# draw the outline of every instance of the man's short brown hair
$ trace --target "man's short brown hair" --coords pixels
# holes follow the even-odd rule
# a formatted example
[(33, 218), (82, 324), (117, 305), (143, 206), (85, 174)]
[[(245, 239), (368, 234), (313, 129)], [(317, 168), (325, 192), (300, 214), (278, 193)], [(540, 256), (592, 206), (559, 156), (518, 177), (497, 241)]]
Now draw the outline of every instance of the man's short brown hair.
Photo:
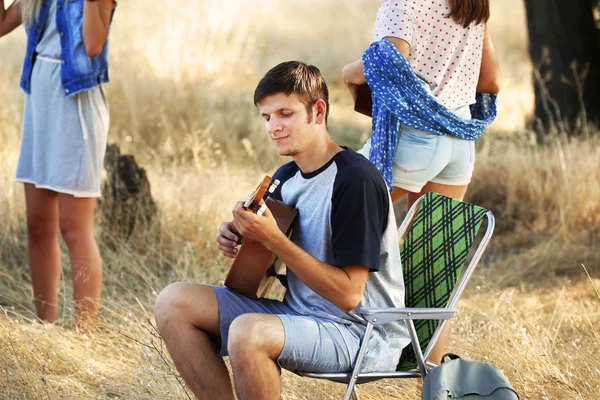
[(299, 96), (307, 111), (308, 115), (308, 122), (312, 121), (312, 108), (318, 99), (323, 99), (326, 104), (326, 112), (325, 121), (327, 122), (329, 111), (329, 92), (325, 81), (319, 69), (312, 65), (308, 65), (299, 61), (287, 61), (279, 64), (267, 72), (258, 84), (254, 94), (254, 104), (256, 105), (265, 98), (272, 95), (280, 93), (284, 93), (289, 96), (290, 94), (295, 93)]

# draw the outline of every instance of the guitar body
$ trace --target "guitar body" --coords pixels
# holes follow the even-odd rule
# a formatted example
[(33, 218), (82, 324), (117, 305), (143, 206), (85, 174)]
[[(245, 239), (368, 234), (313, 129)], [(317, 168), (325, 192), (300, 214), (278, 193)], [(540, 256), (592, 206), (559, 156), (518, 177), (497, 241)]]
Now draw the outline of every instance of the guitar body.
[(372, 117), (372, 92), (369, 86), (365, 83), (358, 86), (357, 98), (355, 103), (354, 110), (360, 113), (369, 117)]
[[(283, 267), (281, 262), (274, 253), (269, 250), (258, 241), (244, 240), (235, 259), (232, 264), (225, 280), (225, 286), (242, 294), (250, 298), (257, 298), (266, 297), (269, 291)], [(291, 234), (294, 223), (298, 215), (298, 210), (274, 199), (268, 198), (265, 202), (277, 222), (279, 229), (289, 237)]]

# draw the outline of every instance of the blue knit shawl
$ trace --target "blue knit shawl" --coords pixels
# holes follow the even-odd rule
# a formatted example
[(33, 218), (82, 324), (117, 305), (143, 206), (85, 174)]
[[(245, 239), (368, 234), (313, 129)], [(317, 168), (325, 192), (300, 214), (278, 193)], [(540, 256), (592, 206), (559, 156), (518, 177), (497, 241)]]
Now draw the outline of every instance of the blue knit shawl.
[(382, 174), (389, 188), (393, 190), (392, 160), (396, 149), (400, 123), (438, 135), (450, 135), (469, 140), (477, 140), (483, 133), (486, 128), (496, 117), (496, 95), (476, 93), (476, 103), (470, 106), (472, 119), (462, 119), (451, 111), (432, 95), (428, 84), (417, 76), (406, 59), (390, 41), (383, 39), (372, 44), (362, 56), (363, 69), (368, 84), (372, 91), (372, 134), (369, 158)]

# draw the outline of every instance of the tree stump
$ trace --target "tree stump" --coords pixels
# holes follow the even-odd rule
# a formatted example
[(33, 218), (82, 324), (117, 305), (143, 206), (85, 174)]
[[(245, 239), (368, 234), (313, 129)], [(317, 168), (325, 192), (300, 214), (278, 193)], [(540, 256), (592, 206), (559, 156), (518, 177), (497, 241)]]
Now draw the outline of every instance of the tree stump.
[(150, 185), (145, 170), (139, 166), (132, 155), (121, 155), (119, 147), (115, 144), (109, 144), (107, 148), (104, 164), (106, 174), (101, 187), (102, 197), (98, 202), (98, 212), (99, 224), (104, 230), (122, 240), (128, 240), (135, 231), (145, 231), (150, 228), (157, 214), (157, 207), (151, 195)]

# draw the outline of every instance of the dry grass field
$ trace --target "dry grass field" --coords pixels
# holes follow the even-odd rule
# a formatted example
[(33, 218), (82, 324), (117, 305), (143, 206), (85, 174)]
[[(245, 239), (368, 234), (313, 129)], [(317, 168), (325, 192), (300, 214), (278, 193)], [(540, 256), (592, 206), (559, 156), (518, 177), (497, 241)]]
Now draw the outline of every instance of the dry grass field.
[[(172, 281), (218, 282), (222, 280), (229, 264), (217, 253), (213, 239), (218, 224), (228, 217), (232, 204), (246, 194), (265, 173), (272, 172), (282, 161), (266, 136), (251, 99), (254, 86), (265, 71), (279, 61), (298, 58), (321, 67), (332, 89), (331, 131), (338, 142), (356, 148), (369, 136), (369, 120), (353, 112), (340, 80), (342, 65), (358, 57), (368, 44), (378, 0), (220, 0), (168, 0), (158, 3), (124, 0), (119, 3), (111, 34), (111, 84), (107, 86), (111, 115), (110, 141), (118, 143), (122, 151), (133, 154), (147, 171), (160, 212), (156, 223), (148, 229), (138, 229), (125, 241), (99, 218), (98, 233), (104, 264), (104, 286), (98, 330), (90, 336), (73, 332), (72, 291), (67, 254), (63, 246), (64, 273), (61, 288), (61, 319), (53, 326), (36, 321), (26, 254), (26, 226), (22, 186), (13, 182), (19, 143), (23, 98), (18, 86), (25, 41), (23, 29), (0, 40), (0, 208), (0, 399), (190, 399), (154, 327), (153, 306), (157, 293)], [(478, 160), (467, 200), (491, 209), (497, 217), (497, 231), (459, 306), (460, 311), (453, 325), (452, 350), (466, 358), (489, 361), (501, 367), (524, 399), (596, 399), (600, 388), (600, 137), (571, 141), (555, 136), (545, 147), (538, 147), (528, 127), (533, 101), (523, 5), (520, 0), (493, 1), (491, 29), (502, 65), (503, 79), (499, 118), (478, 143)], [(337, 399), (343, 394), (342, 386), (283, 373), (283, 399)], [(361, 398), (375, 400), (418, 398), (415, 382), (379, 381), (360, 388)], [(397, 217), (401, 218), (405, 205), (399, 204)]]

